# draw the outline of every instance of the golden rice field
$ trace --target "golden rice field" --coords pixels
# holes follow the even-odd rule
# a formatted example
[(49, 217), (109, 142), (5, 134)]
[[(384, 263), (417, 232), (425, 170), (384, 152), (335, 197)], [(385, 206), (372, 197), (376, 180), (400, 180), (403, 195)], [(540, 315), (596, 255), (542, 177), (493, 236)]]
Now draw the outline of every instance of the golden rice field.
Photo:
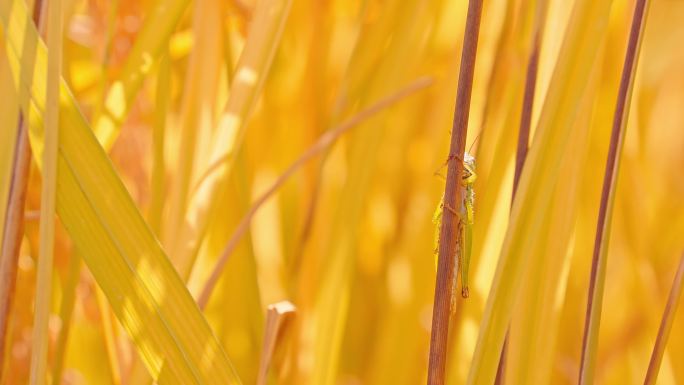
[[(655, 384), (684, 384), (684, 311), (675, 312), (682, 289), (684, 237), (684, 2), (677, 0), (484, 0), (478, 22), (478, 0), (0, 0), (0, 318), (0, 385), (29, 384), (289, 384)], [(469, 249), (469, 298), (461, 298), (461, 279), (452, 282), (454, 258), (460, 268)], [(474, 183), (466, 186), (461, 158), (464, 149), (475, 157)], [(474, 222), (468, 225), (464, 195), (472, 186)], [(513, 200), (514, 173), (524, 162)], [(529, 151), (528, 146), (520, 127), (529, 127)], [(537, 71), (528, 67), (537, 52)]]

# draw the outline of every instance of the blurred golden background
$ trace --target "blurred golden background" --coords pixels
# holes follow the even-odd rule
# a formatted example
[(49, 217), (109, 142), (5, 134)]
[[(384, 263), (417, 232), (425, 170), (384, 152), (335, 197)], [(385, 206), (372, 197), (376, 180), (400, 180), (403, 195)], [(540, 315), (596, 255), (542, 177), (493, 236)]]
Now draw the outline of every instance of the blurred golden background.
[[(226, 244), (251, 205), (319, 137), (370, 106), (427, 77), (428, 82), (354, 128), (302, 167), (260, 208), (226, 264), (203, 314), (243, 384), (255, 384), (264, 335), (266, 306), (285, 299), (297, 306), (294, 319), (285, 324), (270, 371), (270, 384), (413, 384), (426, 382), (435, 276), (432, 215), (444, 190), (443, 166), (447, 158), (467, 5), (466, 0), (320, 0), (144, 1), (64, 0), (64, 78), (78, 106), (108, 153), (116, 173), (194, 297), (198, 298)], [(597, 51), (585, 57), (563, 45), (578, 18), (572, 1), (548, 0), (532, 123), (532, 137), (554, 86), (555, 67), (559, 61), (590, 57), (588, 77), (577, 86), (576, 111), (555, 124), (573, 125), (565, 152), (557, 154), (560, 170), (548, 211), (520, 215), (545, 215), (529, 253), (540, 256), (524, 270), (521, 291), (512, 313), (507, 383), (577, 383), (589, 276), (608, 143), (634, 1), (614, 0), (598, 29), (587, 31)], [(656, 0), (650, 6), (635, 82), (619, 174), (609, 247), (606, 283), (595, 382), (602, 384), (642, 383), (684, 241), (684, 113), (684, 49), (684, 1)], [(474, 241), (469, 300), (458, 299), (450, 332), (447, 383), (465, 383), (508, 224), (517, 135), (537, 1), (493, 0), (484, 2), (466, 147), (471, 147), (477, 163)], [(121, 325), (107, 301), (113, 291), (98, 289), (99, 275), (89, 273), (97, 260), (88, 250), (74, 247), (72, 228), (57, 227), (48, 366), (64, 365), (60, 384), (141, 384), (150, 382), (127, 327)], [(39, 235), (40, 170), (31, 166), (23, 237), (3, 363), (2, 384), (28, 384)], [(8, 59), (12, 28), (8, 28), (17, 0), (4, 0), (0, 79), (3, 140), (10, 146), (20, 101), (17, 70)], [(684, 384), (684, 313), (677, 313), (657, 383)], [(59, 308), (70, 295), (75, 301), (64, 353), (55, 348), (65, 325)], [(3, 200), (8, 193), (7, 169), (3, 169)], [(94, 178), (106, 198), (109, 184)], [(534, 174), (527, 183), (535, 189)]]

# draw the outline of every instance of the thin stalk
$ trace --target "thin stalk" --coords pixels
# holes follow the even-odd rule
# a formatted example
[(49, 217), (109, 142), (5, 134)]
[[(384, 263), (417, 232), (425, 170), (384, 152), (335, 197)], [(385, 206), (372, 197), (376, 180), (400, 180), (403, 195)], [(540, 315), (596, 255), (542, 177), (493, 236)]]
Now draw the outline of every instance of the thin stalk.
[(161, 55), (157, 80), (156, 100), (155, 117), (153, 129), (153, 163), (151, 177), (151, 201), (148, 215), (150, 226), (158, 238), (161, 236), (161, 221), (165, 200), (166, 185), (164, 156), (165, 146), (165, 133), (167, 109), (170, 101), (171, 63), (167, 48), (166, 51)]
[(55, 356), (52, 374), (52, 384), (57, 385), (61, 384), (62, 376), (66, 354), (66, 350), (71, 328), (71, 321), (75, 304), (76, 296), (76, 291), (79, 281), (82, 258), (77, 252), (73, 252), (69, 260), (68, 267), (68, 271), (65, 282), (60, 310), (61, 328), (58, 337), (55, 350)]
[(59, 100), (61, 73), (62, 51), (62, 0), (51, 0), (48, 5), (48, 24), (47, 28), (48, 60), (46, 100), (45, 138), (43, 151), (42, 186), (41, 194), (40, 245), (37, 272), (36, 303), (35, 303), (30, 380), (31, 385), (45, 385), (47, 378), (49, 330), (49, 319), (51, 306), (54, 245), (58, 150), (59, 126)]
[(24, 207), (28, 181), (31, 152), (27, 130), (22, 114), (19, 113), (18, 132), (16, 141), (12, 175), (6, 211), (4, 233), (2, 237), (2, 248), (0, 256), (0, 379), (3, 379), (5, 344), (7, 337), (9, 315), (13, 300), (16, 280), (18, 259), (23, 236), (24, 220)]
[(199, 307), (204, 309), (215, 286), (230, 256), (240, 240), (247, 230), (254, 216), (259, 209), (289, 178), (293, 174), (308, 161), (328, 148), (342, 135), (367, 119), (419, 90), (424, 89), (433, 82), (430, 78), (422, 77), (395, 93), (386, 97), (322, 135), (319, 139), (296, 160), (279, 177), (253, 204), (243, 218), (227, 243), (220, 256), (198, 299)]
[[(539, 0), (536, 7), (535, 28), (533, 35), (532, 48), (529, 56), (527, 69), (525, 86), (518, 138), (514, 176), (511, 204), (511, 210), (515, 199), (520, 178), (527, 154), (529, 146), (529, 139), (537, 78), (539, 58), (548, 4), (547, 0)], [(509, 332), (507, 332), (503, 345), (496, 377), (495, 384), (499, 385), (504, 383), (505, 377), (506, 359), (509, 337)]]
[(594, 247), (586, 313), (579, 378), (579, 385), (593, 384), (600, 322), (605, 280), (610, 229), (617, 179), (619, 171), (619, 159), (624, 141), (625, 129), (636, 70), (638, 55), (642, 40), (649, 0), (637, 0), (633, 17), (618, 95), (605, 171)]
[(455, 238), (454, 234), (460, 233), (460, 222), (454, 213), (446, 208), (454, 208), (458, 210), (463, 203), (461, 199), (457, 203), (457, 197), (461, 197), (464, 192), (461, 182), (463, 171), (462, 158), (465, 150), (465, 146), (478, 40), (482, 8), (482, 0), (470, 0), (465, 28), (457, 93), (449, 155), (447, 163), (447, 176), (444, 197), (444, 210), (442, 214), (442, 225), (440, 229), (438, 263), (433, 310), (427, 385), (440, 385), (445, 383), (445, 371), (448, 342), (448, 334), (450, 307), (453, 288), (452, 283), (454, 272)]
[(644, 385), (652, 385), (656, 383), (657, 377), (665, 350), (666, 345), (675, 317), (676, 312), (682, 293), (684, 281), (684, 253), (682, 253), (678, 269), (676, 273), (662, 318), (645, 378)]

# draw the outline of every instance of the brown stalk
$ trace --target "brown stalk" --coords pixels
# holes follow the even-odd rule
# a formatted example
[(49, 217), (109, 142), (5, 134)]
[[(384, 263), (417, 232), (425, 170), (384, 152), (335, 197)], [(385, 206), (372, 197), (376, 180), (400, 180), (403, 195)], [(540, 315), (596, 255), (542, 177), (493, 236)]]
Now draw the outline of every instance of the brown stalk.
[(290, 301), (282, 301), (268, 306), (264, 335), (263, 348), (261, 354), (258, 375), (256, 385), (266, 385), (268, 376), (268, 371), (274, 354), (278, 346), (277, 343), (281, 340), (284, 333), (284, 328), (292, 319), (296, 314), (296, 308)]
[[(17, 128), (17, 133), (12, 173), (6, 211), (4, 232), (2, 236), (2, 245), (0, 257), (0, 363), (5, 363), (5, 344), (7, 339), (8, 321), (15, 288), (18, 260), (24, 229), (24, 211), (30, 166), (31, 150), (28, 135), (28, 129), (22, 112), (20, 110)], [(42, 0), (36, 0), (33, 12), (33, 20), (38, 29), (42, 31), (44, 26), (40, 22), (45, 11)], [(0, 381), (2, 381), (4, 365), (0, 365)]]
[(448, 335), (450, 307), (453, 288), (452, 284), (454, 272), (456, 239), (454, 235), (460, 232), (460, 221), (452, 210), (458, 210), (463, 203), (462, 199), (456, 200), (464, 194), (463, 186), (460, 182), (463, 174), (463, 167), (462, 158), (464, 154), (477, 48), (482, 8), (482, 0), (470, 0), (466, 21), (456, 101), (449, 154), (447, 162), (447, 176), (443, 203), (442, 224), (439, 235), (438, 265), (433, 308), (431, 337), (428, 370), (428, 385), (440, 385), (445, 383), (445, 371), (448, 342)]
[(416, 92), (429, 86), (432, 82), (431, 78), (421, 77), (395, 93), (384, 98), (324, 134), (280, 175), (276, 181), (255, 201), (242, 219), (223, 250), (198, 299), (198, 303), (201, 309), (204, 309), (213, 290), (230, 256), (247, 230), (255, 214), (260, 208), (289, 178), (293, 174), (308, 161), (328, 148), (342, 135), (375, 114)]
[[(529, 55), (523, 101), (518, 138), (514, 176), (511, 204), (512, 207), (516, 194), (520, 178), (528, 150), (531, 124), (538, 70), (538, 66), (541, 44), (546, 16), (547, 4), (547, 0), (539, 0), (537, 4), (534, 35), (533, 33), (532, 49)], [(506, 360), (509, 336), (507, 331), (502, 348), (495, 384), (499, 385), (504, 383), (505, 376)]]
[[(2, 253), (0, 257), (0, 362), (5, 362), (4, 354), (7, 335), (9, 315), (14, 295), (18, 260), (23, 233), (24, 221), (24, 204), (25, 204), (31, 154), (27, 130), (22, 113), (20, 113), (18, 125), (18, 129), (10, 188), (7, 204), (4, 233), (2, 240)], [(3, 365), (0, 365), (0, 378), (2, 378)]]
[(656, 383), (657, 377), (665, 350), (665, 348), (674, 320), (678, 304), (681, 297), (684, 281), (684, 253), (682, 253), (679, 264), (670, 292), (668, 299), (662, 318), (645, 378), (644, 385), (651, 385)]
[(612, 214), (619, 163), (619, 158), (624, 140), (625, 128), (629, 110), (629, 103), (635, 75), (639, 49), (643, 34), (648, 4), (648, 0), (637, 0), (631, 26), (618, 95), (605, 171), (594, 247), (586, 313), (579, 378), (579, 384), (593, 384), (595, 360), (605, 280), (610, 225)]

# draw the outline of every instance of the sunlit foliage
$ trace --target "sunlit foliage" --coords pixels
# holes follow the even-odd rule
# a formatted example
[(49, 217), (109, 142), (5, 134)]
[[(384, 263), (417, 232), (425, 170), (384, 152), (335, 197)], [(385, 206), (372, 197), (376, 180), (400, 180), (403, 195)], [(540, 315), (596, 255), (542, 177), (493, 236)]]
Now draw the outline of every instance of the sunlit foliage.
[[(48, 375), (55, 384), (135, 384), (220, 381), (238, 376), (247, 385), (257, 381), (269, 306), (285, 299), (296, 306), (294, 316), (281, 324), (267, 381), (274, 384), (414, 384), (426, 382), (435, 278), (433, 213), (442, 198), (467, 4), (467, 0), (194, 0), (63, 0), (64, 28), (60, 132), (52, 306), (49, 322)], [(544, 209), (517, 213), (532, 244), (508, 251), (511, 260), (532, 261), (518, 267), (518, 294), (513, 301), (506, 383), (577, 383), (592, 252), (608, 144), (634, 1), (617, 0), (585, 15), (577, 11), (575, 1), (549, 0), (543, 35), (530, 145), (539, 166), (520, 180), (531, 196), (549, 196)], [(684, 1), (654, 0), (650, 6), (627, 124), (610, 235), (607, 276), (596, 368), (597, 384), (642, 383), (684, 242), (684, 113), (684, 22)], [(458, 299), (451, 321), (446, 383), (465, 384), (482, 324), (486, 305), (509, 225), (515, 152), (537, 0), (484, 0), (467, 143), (478, 164), (469, 299)], [(38, 252), (47, 55), (45, 48), (26, 49), (39, 33), (26, 24), (34, 1), (0, 0), (0, 234), (5, 234), (19, 111), (27, 118), (33, 151), (15, 289), (4, 294), (12, 298), (2, 357), (1, 385), (26, 384), (29, 378)], [(319, 156), (304, 164), (256, 213), (247, 232), (230, 255), (205, 306), (194, 306), (234, 230), (262, 193), (321, 136), (380, 101), (418, 84), (397, 101), (350, 130)], [(677, 312), (658, 379), (661, 384), (684, 383), (684, 311)], [(568, 131), (559, 145), (540, 139)]]

